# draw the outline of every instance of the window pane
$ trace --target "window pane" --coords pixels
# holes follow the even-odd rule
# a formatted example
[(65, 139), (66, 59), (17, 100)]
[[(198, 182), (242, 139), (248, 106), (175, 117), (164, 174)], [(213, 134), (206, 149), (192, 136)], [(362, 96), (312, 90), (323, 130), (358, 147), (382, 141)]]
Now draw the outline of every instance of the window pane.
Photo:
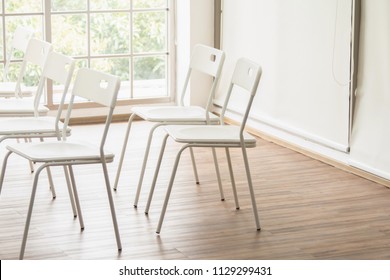
[[(2, 20), (0, 23), (0, 60), (3, 60), (4, 59), (3, 52), (4, 47), (3, 36), (3, 29)], [(3, 73), (3, 71), (0, 71), (0, 73)], [(1, 16), (0, 19), (1, 21)], [(1, 67), (1, 63), (0, 65)]]
[(91, 68), (94, 69), (115, 75), (120, 77), (121, 81), (121, 86), (120, 90), (118, 94), (118, 99), (130, 99), (130, 89), (129, 74), (130, 70), (129, 63), (129, 58), (108, 58), (106, 59), (91, 59)]
[(69, 11), (82, 10), (86, 10), (87, 8), (87, 0), (70, 0), (72, 1), (66, 0), (52, 0), (51, 3), (52, 7), (52, 11)]
[(5, 3), (5, 12), (8, 13), (22, 13), (26, 12), (30, 13), (35, 12), (42, 12), (43, 10), (43, 1), (41, 0), (6, 0)]
[(118, 76), (123, 80), (129, 80), (129, 58), (106, 58), (104, 59), (91, 59), (91, 68), (94, 69), (112, 74)]
[(3, 76), (4, 70), (4, 64), (0, 64), (0, 68), (1, 78), (0, 80), (3, 81), (4, 81), (4, 74)]
[(118, 0), (90, 0), (91, 11), (92, 10), (104, 10), (123, 9), (130, 9), (130, 1)]
[(156, 52), (166, 51), (166, 11), (162, 12), (140, 12), (134, 13), (133, 20), (133, 48), (135, 53)]
[(112, 54), (129, 53), (130, 38), (129, 33), (129, 25), (130, 23), (129, 14), (125, 13), (106, 13), (102, 14), (91, 14), (91, 50), (93, 54)]
[(34, 37), (37, 38), (43, 38), (42, 28), (43, 22), (43, 17), (41, 16), (18, 16), (16, 17), (7, 17), (6, 20), (6, 30), (7, 42), (11, 42), (13, 35), (15, 31), (18, 26), (25, 26), (30, 28), (34, 30)]
[(52, 15), (52, 40), (55, 50), (60, 52), (66, 55), (74, 56), (87, 55), (87, 15)]
[(134, 73), (133, 77), (134, 81), (134, 85), (133, 96), (137, 98), (152, 97), (163, 96), (167, 96), (167, 83), (166, 79), (167, 67), (167, 63), (166, 56), (152, 56), (150, 57), (138, 57), (134, 58)]
[[(24, 77), (23, 82), (26, 86), (37, 86), (39, 82), (39, 78), (42, 71), (39, 66), (30, 64), (27, 64)], [(17, 79), (20, 71), (21, 63), (17, 63), (15, 62), (9, 65), (8, 80), (11, 81), (16, 82)]]
[(167, 6), (167, 0), (133, 0), (133, 6), (135, 9), (140, 8), (166, 8)]
[(34, 37), (37, 38), (43, 38), (42, 28), (43, 22), (43, 17), (41, 16), (20, 16), (14, 17), (7, 17), (6, 20), (6, 33), (7, 43), (10, 44), (13, 37), (13, 35), (15, 31), (18, 26), (25, 26), (30, 28), (34, 30)]

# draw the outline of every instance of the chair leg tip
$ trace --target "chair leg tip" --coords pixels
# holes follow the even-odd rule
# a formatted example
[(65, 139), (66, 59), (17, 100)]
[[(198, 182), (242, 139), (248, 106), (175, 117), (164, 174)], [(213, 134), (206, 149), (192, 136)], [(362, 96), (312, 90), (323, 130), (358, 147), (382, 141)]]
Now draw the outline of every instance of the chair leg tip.
[(161, 233), (156, 231), (156, 234), (160, 234)]
[(261, 228), (257, 228), (257, 231), (261, 231)]
[(136, 207), (137, 209), (137, 205), (133, 205), (135, 209)]
[(236, 207), (236, 210), (240, 210), (240, 207)]
[(148, 215), (148, 212), (145, 212), (145, 215)]
[(200, 182), (198, 181), (195, 183), (198, 185), (200, 185)]
[(223, 198), (221, 198), (221, 201), (225, 201), (225, 199)]

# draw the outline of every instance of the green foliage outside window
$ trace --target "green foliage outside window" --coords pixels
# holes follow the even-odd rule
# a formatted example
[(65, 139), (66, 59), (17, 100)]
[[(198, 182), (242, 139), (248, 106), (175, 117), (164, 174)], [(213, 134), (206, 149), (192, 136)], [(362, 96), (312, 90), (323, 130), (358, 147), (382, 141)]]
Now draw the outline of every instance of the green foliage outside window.
[[(100, 58), (91, 58), (89, 65), (94, 68), (112, 73), (120, 76), (123, 81), (129, 81), (132, 76), (134, 80), (151, 80), (166, 79), (167, 59), (163, 54), (167, 53), (167, 13), (166, 8), (167, 0), (133, 0), (132, 14), (130, 14), (130, 1), (118, 0), (90, 0), (90, 11), (89, 22), (86, 12), (87, 0), (51, 0), (52, 7), (51, 26), (52, 42), (55, 50), (82, 60), (85, 66), (87, 56), (109, 56)], [(6, 39), (9, 46), (16, 27), (20, 25), (32, 27), (36, 32), (35, 37), (43, 39), (43, 15), (27, 15), (25, 16), (6, 16)], [(6, 0), (5, 13), (43, 12), (42, 0)], [(27, 76), (24, 82), (28, 85), (36, 85), (37, 71), (32, 69), (32, 73)], [(10, 67), (9, 79), (15, 81), (19, 67), (18, 62)], [(116, 12), (98, 12), (102, 10), (110, 10), (115, 8)], [(60, 14), (64, 11), (75, 11), (71, 14)], [(16, 54), (16, 58), (21, 58), (20, 54)], [(147, 10), (156, 8), (161, 10)], [(132, 68), (134, 73), (130, 74)]]

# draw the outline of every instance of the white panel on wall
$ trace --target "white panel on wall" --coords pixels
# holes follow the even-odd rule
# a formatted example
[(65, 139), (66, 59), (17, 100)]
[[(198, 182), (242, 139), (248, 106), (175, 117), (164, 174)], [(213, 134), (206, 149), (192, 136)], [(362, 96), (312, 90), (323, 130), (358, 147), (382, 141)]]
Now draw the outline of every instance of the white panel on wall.
[[(180, 96), (188, 68), (191, 54), (193, 47), (197, 44), (214, 45), (214, 31), (213, 27), (214, 23), (214, 2), (209, 0), (181, 0), (176, 2), (177, 18), (176, 42), (177, 50), (177, 70), (176, 74), (177, 80), (177, 91), (178, 95), (176, 100), (180, 100)], [(189, 89), (189, 94), (187, 93), (185, 102), (192, 105), (205, 106), (208, 99), (209, 90), (212, 80), (209, 76), (194, 72), (191, 78)]]
[(360, 37), (358, 82), (356, 95), (355, 116), (353, 124), (351, 144), (351, 164), (365, 170), (390, 180), (390, 70), (390, 1), (386, 0), (363, 0), (362, 5), (361, 30)]
[[(239, 0), (223, 0), (222, 49), (226, 51), (225, 67), (216, 103), (220, 104), (226, 90), (235, 63), (238, 58), (244, 56), (254, 60), (263, 66), (263, 74), (258, 93), (250, 115), (258, 120), (305, 138), (345, 152), (349, 146), (349, 100), (351, 21), (351, 0)], [(240, 100), (235, 100), (233, 107), (239, 108), (241, 104)]]

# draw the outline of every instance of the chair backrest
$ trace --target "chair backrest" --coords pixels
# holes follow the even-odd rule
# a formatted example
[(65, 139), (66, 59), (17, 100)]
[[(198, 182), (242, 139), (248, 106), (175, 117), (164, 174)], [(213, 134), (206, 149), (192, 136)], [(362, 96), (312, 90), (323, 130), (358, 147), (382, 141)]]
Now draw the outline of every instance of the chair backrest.
[[(116, 105), (116, 101), (120, 86), (120, 78), (116, 76), (87, 68), (82, 68), (77, 71), (76, 79), (73, 86), (72, 95), (69, 104), (64, 126), (64, 131), (68, 125), (75, 97), (80, 97), (100, 104), (109, 108), (109, 112), (107, 115), (104, 131), (101, 142), (101, 152), (103, 155), (103, 148), (112, 118), (113, 111)], [(62, 139), (66, 139), (64, 134)]]
[(190, 79), (193, 70), (212, 76), (213, 80), (208, 97), (208, 100), (206, 104), (206, 115), (207, 121), (209, 116), (208, 113), (210, 111), (212, 103), (221, 74), (225, 58), (225, 54), (223, 51), (207, 46), (200, 44), (195, 45), (191, 55), (189, 67), (182, 91), (180, 102), (180, 106), (184, 106), (184, 101)]
[(23, 53), (23, 55), (25, 54), (29, 41), (33, 36), (35, 32), (31, 29), (26, 27), (18, 26), (14, 33), (11, 44), (8, 51), (4, 69), (4, 81), (8, 81), (8, 74), (9, 66), (11, 61), (14, 57), (15, 52), (19, 51)]
[[(53, 51), (48, 54), (38, 86), (34, 102), (34, 113), (37, 118), (39, 115), (38, 108), (41, 97), (43, 94), (47, 79), (60, 84), (64, 87), (63, 88), (61, 101), (57, 112), (56, 119), (56, 130), (59, 139), (61, 136), (59, 128), (59, 123), (64, 104), (69, 87), (73, 74), (75, 66), (75, 59)], [(67, 133), (64, 130), (63, 133)]]
[(262, 68), (254, 62), (246, 58), (240, 58), (237, 62), (235, 67), (229, 87), (222, 110), (221, 115), (221, 123), (223, 123), (224, 116), (231, 96), (233, 91), (235, 87), (239, 87), (245, 90), (239, 90), (236, 92), (245, 92), (249, 93), (249, 96), (247, 104), (241, 123), (241, 136), (245, 127), (248, 116), (255, 96), (257, 91), (262, 72)]
[(27, 64), (31, 64), (36, 65), (43, 69), (48, 55), (52, 50), (52, 45), (48, 42), (33, 38), (29, 40), (29, 41), (23, 60), (21, 67), (16, 85), (15, 92), (16, 97), (22, 97), (21, 94), (20, 86), (22, 82), (26, 70)]

